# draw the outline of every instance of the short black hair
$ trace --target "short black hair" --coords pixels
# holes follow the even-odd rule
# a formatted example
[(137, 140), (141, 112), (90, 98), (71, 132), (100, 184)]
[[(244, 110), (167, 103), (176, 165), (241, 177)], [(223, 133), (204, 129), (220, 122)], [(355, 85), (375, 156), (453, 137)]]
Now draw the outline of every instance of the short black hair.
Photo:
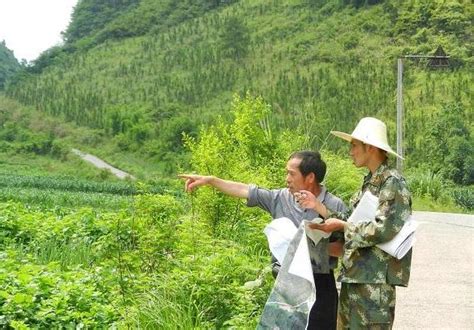
[(301, 162), (299, 166), (300, 171), (305, 178), (309, 173), (314, 173), (318, 183), (321, 183), (324, 179), (326, 172), (326, 163), (322, 159), (320, 153), (315, 151), (302, 150), (304, 151), (299, 151), (295, 152), (290, 155), (289, 159), (295, 159), (293, 158), (301, 159)]

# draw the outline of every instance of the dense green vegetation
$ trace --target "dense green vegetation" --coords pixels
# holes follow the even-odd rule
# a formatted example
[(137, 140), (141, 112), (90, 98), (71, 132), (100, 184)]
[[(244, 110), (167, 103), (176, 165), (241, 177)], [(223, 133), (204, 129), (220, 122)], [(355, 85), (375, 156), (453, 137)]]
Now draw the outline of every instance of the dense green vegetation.
[[(55, 178), (4, 175), (0, 177), (1, 196), (14, 189), (8, 199), (22, 202), (0, 202), (0, 257), (2, 264), (0, 275), (0, 325), (13, 328), (90, 327), (175, 328), (177, 319), (184, 328), (219, 328), (223, 327), (254, 328), (273, 282), (268, 265), (269, 256), (262, 230), (269, 216), (259, 209), (244, 207), (244, 201), (228, 197), (209, 188), (202, 188), (188, 197), (174, 193), (153, 194), (145, 185), (134, 189), (127, 183), (94, 183)], [(292, 130), (277, 134), (268, 120), (272, 110), (261, 98), (234, 99), (230, 113), (234, 118), (230, 124), (221, 119), (215, 125), (201, 130), (199, 139), (186, 135), (186, 145), (190, 153), (191, 170), (255, 183), (272, 188), (282, 186), (285, 173), (285, 159), (292, 150), (308, 147), (310, 139)], [(351, 166), (350, 162), (324, 150), (323, 155), (330, 166), (326, 181), (327, 188), (346, 199), (359, 187), (363, 172)], [(419, 182), (413, 188), (424, 189), (434, 195), (430, 183)]]
[(34, 66), (28, 69), (32, 72), (40, 72), (47, 66), (59, 60), (67, 54), (80, 51), (81, 52), (112, 40), (116, 40), (148, 34), (156, 34), (176, 25), (204, 14), (208, 11), (218, 7), (236, 1), (206, 0), (180, 1), (163, 0), (158, 2), (154, 0), (123, 0), (119, 1), (95, 0), (81, 0), (77, 4), (72, 15), (72, 20), (63, 36), (66, 43), (60, 47), (54, 47), (45, 52), (34, 62)]
[(95, 45), (111, 39), (119, 39), (151, 33), (158, 33), (170, 27), (201, 15), (221, 5), (235, 1), (206, 0), (180, 1), (163, 0), (159, 2), (148, 0), (125, 0), (112, 2), (101, 0), (83, 0), (78, 2), (72, 17), (72, 21), (64, 35), (68, 45), (84, 44), (86, 40)]
[(94, 35), (112, 21), (126, 12), (131, 8), (138, 5), (139, 0), (126, 0), (110, 2), (111, 1), (97, 0), (83, 0), (78, 2), (74, 10), (71, 18), (71, 22), (64, 33), (64, 37), (68, 44), (71, 44), (78, 40)]
[(6, 47), (5, 40), (0, 43), (0, 90), (3, 90), (6, 81), (18, 71), (19, 71), (21, 67), (18, 61), (15, 57), (12, 51)]
[(85, 163), (69, 151), (72, 146), (79, 146), (87, 140), (89, 144), (95, 140), (97, 133), (89, 129), (79, 128), (63, 122), (57, 118), (40, 113), (0, 95), (0, 174), (8, 174), (38, 176), (44, 175), (69, 176), (85, 179), (103, 180), (111, 177), (109, 172), (101, 171), (92, 166)]
[[(362, 116), (377, 116), (387, 122), (392, 143), (395, 139), (396, 58), (408, 54), (431, 54), (440, 44), (450, 56), (450, 68), (432, 68), (427, 61), (405, 61), (404, 83), (406, 174), (417, 207), (453, 211), (473, 211), (474, 149), (472, 94), (472, 8), (468, 1), (322, 0), (200, 0), (196, 1), (146, 0), (79, 0), (66, 33), (64, 45), (53, 47), (6, 82), (5, 95), (0, 95), (0, 268), (0, 328), (123, 328), (176, 329), (176, 319), (182, 328), (254, 328), (273, 282), (268, 266), (269, 256), (262, 230), (270, 218), (263, 211), (245, 207), (243, 202), (205, 187), (190, 195), (183, 195), (181, 182), (173, 177), (179, 171), (192, 171), (257, 184), (271, 188), (284, 186), (284, 165), (290, 152), (303, 148), (320, 149), (328, 164), (327, 188), (347, 201), (359, 187), (363, 173), (353, 167), (347, 156), (347, 145), (327, 134), (333, 129), (351, 131)], [(119, 181), (108, 172), (95, 169), (70, 152), (71, 147), (95, 154), (137, 177), (139, 182)], [(0, 70), (4, 63), (0, 44)]]
[[(152, 328), (174, 328), (176, 319), (185, 327), (208, 328), (234, 326), (238, 328), (252, 328), (256, 324), (272, 283), (268, 265), (269, 256), (262, 233), (263, 226), (268, 222), (268, 216), (263, 211), (243, 207), (243, 201), (227, 197), (206, 187), (190, 196), (150, 193), (144, 188), (134, 191), (128, 190), (125, 184), (98, 184), (41, 178), (11, 177), (4, 175), (0, 180), (1, 186), (33, 189), (37, 199), (1, 203), (0, 239), (2, 267), (0, 274), (0, 322), (3, 326), (54, 327), (64, 326), (79, 327), (125, 326)], [(209, 172), (228, 178), (239, 178), (271, 187), (282, 186), (285, 158), (291, 150), (302, 148), (308, 141), (293, 132), (286, 132), (281, 136), (274, 134), (273, 128), (263, 124), (272, 110), (263, 100), (250, 98), (234, 99), (231, 112), (234, 118), (231, 124), (221, 121), (214, 126), (202, 130), (199, 139), (188, 136), (186, 144), (191, 153), (190, 162), (194, 171)], [(326, 158), (333, 163), (327, 182), (330, 189), (343, 196), (356, 189), (361, 178), (361, 171), (349, 170), (349, 161), (343, 161), (328, 153)], [(89, 200), (90, 207), (77, 208), (80, 204), (70, 204), (69, 200), (81, 200), (75, 189), (86, 191), (93, 198), (99, 193), (109, 193), (108, 198), (101, 199), (102, 207)], [(54, 192), (64, 197), (55, 196), (54, 205), (44, 197)], [(123, 196), (120, 204), (113, 196)]]
[[(240, 1), (226, 6), (206, 7), (205, 2), (196, 2), (194, 15), (185, 16), (184, 8), (188, 2), (142, 2), (135, 4), (124, 2), (115, 21), (126, 17), (146, 25), (141, 32), (119, 40), (110, 38), (87, 51), (76, 51), (67, 56), (57, 58), (38, 75), (26, 76), (7, 88), (8, 95), (33, 106), (38, 110), (84, 126), (100, 129), (112, 143), (110, 147), (99, 151), (110, 160), (118, 153), (132, 153), (151, 162), (161, 162), (163, 173), (176, 173), (175, 160), (183, 164), (182, 132), (196, 135), (200, 124), (214, 122), (217, 113), (229, 118), (223, 111), (234, 93), (260, 95), (276, 109), (271, 119), (280, 131), (285, 128), (295, 129), (314, 138), (314, 147), (339, 148), (344, 145), (334, 139), (327, 139), (330, 129), (350, 130), (362, 115), (378, 116), (388, 122), (392, 140), (394, 135), (396, 76), (396, 58), (405, 54), (428, 54), (441, 44), (450, 56), (451, 68), (436, 70), (428, 67), (426, 62), (406, 62), (404, 83), (407, 166), (431, 165), (430, 142), (437, 139), (431, 123), (441, 117), (444, 109), (457, 109), (456, 122), (465, 123), (457, 140), (446, 141), (445, 157), (456, 160), (461, 173), (446, 171), (446, 177), (462, 184), (473, 184), (472, 157), (462, 157), (472, 144), (472, 108), (470, 104), (472, 88), (469, 8), (466, 3), (457, 1), (385, 1), (381, 3), (341, 1)], [(142, 15), (145, 7), (148, 15), (164, 15), (159, 29)], [(74, 15), (85, 18), (92, 2), (83, 1)], [(86, 23), (75, 23), (70, 25), (73, 31), (80, 31)], [(84, 40), (98, 34), (77, 33)], [(103, 18), (104, 31), (114, 25)], [(131, 29), (138, 25), (128, 22), (125, 26)]]

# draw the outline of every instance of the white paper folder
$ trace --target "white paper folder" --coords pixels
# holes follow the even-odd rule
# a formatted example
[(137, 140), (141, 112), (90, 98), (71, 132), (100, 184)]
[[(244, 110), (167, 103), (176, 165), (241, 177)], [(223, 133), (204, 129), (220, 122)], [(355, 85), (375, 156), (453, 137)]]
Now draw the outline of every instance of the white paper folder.
[[(411, 216), (406, 220), (404, 225), (398, 234), (391, 240), (387, 242), (378, 244), (377, 247), (396, 258), (399, 259), (403, 258), (405, 255), (415, 243), (415, 231), (419, 224)], [(360, 200), (357, 206), (349, 218), (347, 222), (355, 223), (363, 221), (370, 221), (375, 220), (375, 214), (378, 207), (379, 201), (378, 197), (374, 196), (370, 191), (366, 191)]]

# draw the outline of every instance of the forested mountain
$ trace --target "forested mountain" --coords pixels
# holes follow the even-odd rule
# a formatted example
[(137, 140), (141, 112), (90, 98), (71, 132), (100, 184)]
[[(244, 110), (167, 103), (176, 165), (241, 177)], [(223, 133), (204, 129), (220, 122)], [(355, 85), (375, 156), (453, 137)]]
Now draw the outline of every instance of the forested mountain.
[(393, 142), (395, 133), (396, 59), (406, 54), (432, 54), (441, 45), (450, 57), (448, 68), (434, 68), (427, 60), (405, 61), (404, 81), (406, 152), (409, 166), (419, 166), (425, 163), (459, 183), (472, 183), (474, 179), (472, 154), (472, 46), (471, 8), (468, 1), (376, 1), (320, 0), (282, 1), (278, 0), (206, 1), (105, 1), (81, 0), (76, 7), (71, 24), (65, 33), (66, 45), (45, 53), (25, 75), (7, 87), (8, 95), (41, 111), (81, 125), (102, 130), (114, 146), (102, 153), (138, 153), (142, 157), (165, 164), (168, 172), (176, 171), (175, 158), (183, 153), (181, 140), (183, 132), (196, 136), (200, 124), (213, 122), (217, 116), (227, 117), (231, 98), (234, 93), (260, 95), (273, 107), (267, 123), (277, 131), (290, 127), (313, 138), (313, 147), (339, 148), (342, 144), (327, 137), (330, 129), (351, 130), (360, 117), (370, 115), (380, 117), (388, 122)]
[(208, 11), (223, 5), (234, 2), (236, 0), (211, 0), (179, 1), (163, 0), (158, 2), (154, 0), (123, 0), (119, 1), (101, 0), (79, 0), (73, 12), (70, 24), (63, 35), (65, 43), (63, 47), (54, 47), (42, 54), (35, 62), (35, 67), (30, 69), (34, 72), (40, 72), (44, 67), (49, 65), (64, 54), (80, 51), (84, 51), (107, 41), (116, 40), (148, 34), (160, 33), (187, 20), (203, 15)]
[(226, 1), (216, 0), (173, 1), (169, 0), (156, 1), (152, 0), (123, 0), (119, 1), (101, 0), (80, 0), (77, 5), (72, 16), (72, 21), (64, 35), (69, 46), (80, 40), (84, 43), (87, 39), (91, 44), (96, 45), (110, 39), (120, 39), (128, 37), (144, 35), (150, 33), (158, 33), (168, 28), (179, 24), (187, 20), (200, 16), (217, 7), (235, 1), (231, 0)]
[(115, 19), (137, 5), (141, 1), (137, 0), (110, 1), (104, 0), (80, 0), (74, 9), (71, 19), (71, 22), (64, 34), (65, 39), (68, 44), (71, 44), (78, 40), (93, 36), (101, 30), (108, 24)]
[(12, 51), (6, 47), (5, 40), (0, 43), (0, 90), (2, 90), (7, 79), (14, 75), (21, 67), (18, 61), (15, 57)]

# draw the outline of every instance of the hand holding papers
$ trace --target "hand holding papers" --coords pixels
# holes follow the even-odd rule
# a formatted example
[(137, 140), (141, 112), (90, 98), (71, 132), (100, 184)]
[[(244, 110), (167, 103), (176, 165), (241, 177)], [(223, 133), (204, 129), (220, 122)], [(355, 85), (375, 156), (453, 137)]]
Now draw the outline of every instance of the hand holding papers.
[[(264, 232), (267, 237), (271, 251), (280, 264), (283, 264), (283, 260), (287, 252), (288, 248), (298, 229), (295, 226), (292, 221), (287, 218), (279, 218), (274, 220), (264, 228)], [(310, 221), (308, 220), (303, 220), (305, 234), (313, 241), (316, 246), (322, 238), (328, 238), (330, 234), (323, 231), (309, 228), (308, 224), (315, 223), (322, 223), (323, 219), (316, 218)]]
[(303, 220), (304, 224), (305, 231), (308, 238), (309, 237), (316, 245), (323, 238), (327, 238), (332, 234), (319, 230), (315, 229), (311, 229), (308, 224), (315, 223), (319, 224), (323, 222), (324, 221), (320, 218), (316, 218), (310, 221), (306, 220)]
[[(410, 217), (410, 218), (406, 220), (404, 225), (398, 234), (391, 240), (377, 245), (377, 247), (400, 260), (408, 252), (415, 242), (415, 231), (418, 225), (418, 223)], [(357, 223), (363, 221), (370, 221), (375, 219), (375, 214), (378, 206), (379, 200), (378, 198), (368, 191), (366, 191), (359, 202), (356, 208), (348, 219), (348, 222), (353, 223)]]

